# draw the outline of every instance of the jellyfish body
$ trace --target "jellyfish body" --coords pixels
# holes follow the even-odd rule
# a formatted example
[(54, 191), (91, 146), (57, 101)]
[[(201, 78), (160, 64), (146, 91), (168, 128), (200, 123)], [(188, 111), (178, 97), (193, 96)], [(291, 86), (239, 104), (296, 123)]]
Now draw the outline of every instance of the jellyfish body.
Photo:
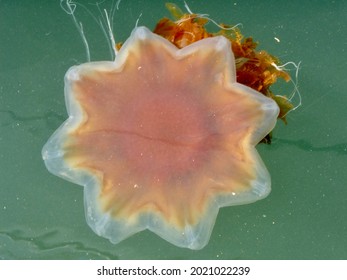
[(72, 67), (67, 73), (65, 79), (65, 98), (69, 117), (47, 142), (42, 151), (45, 163), (50, 172), (84, 187), (84, 195), (86, 218), (89, 225), (97, 234), (117, 243), (137, 232), (148, 229), (177, 246), (198, 249), (204, 247), (208, 242), (220, 207), (250, 203), (265, 197), (270, 191), (270, 177), (255, 148), (256, 144), (273, 129), (279, 110), (274, 101), (251, 89), (236, 82), (235, 63), (229, 40), (221, 36), (201, 40), (181, 49), (177, 48), (165, 39), (153, 33), (144, 27), (137, 27), (120, 50), (114, 62), (94, 62)]

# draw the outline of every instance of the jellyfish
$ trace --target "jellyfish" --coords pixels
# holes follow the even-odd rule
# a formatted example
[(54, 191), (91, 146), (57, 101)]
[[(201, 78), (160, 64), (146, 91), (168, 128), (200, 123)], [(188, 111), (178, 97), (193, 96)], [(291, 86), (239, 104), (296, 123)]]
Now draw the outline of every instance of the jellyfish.
[(255, 147), (274, 127), (280, 111), (275, 101), (256, 90), (237, 82), (236, 63), (230, 40), (224, 35), (209, 36), (180, 48), (167, 39), (142, 26), (136, 26), (127, 40), (119, 47), (114, 61), (89, 62), (69, 68), (65, 76), (65, 96), (68, 118), (54, 133), (43, 147), (42, 156), (49, 171), (54, 174), (84, 187), (84, 199), (87, 222), (94, 232), (116, 244), (140, 231), (149, 230), (176, 246), (201, 250), (208, 242), (220, 207), (250, 203), (266, 197), (270, 191), (270, 176)]

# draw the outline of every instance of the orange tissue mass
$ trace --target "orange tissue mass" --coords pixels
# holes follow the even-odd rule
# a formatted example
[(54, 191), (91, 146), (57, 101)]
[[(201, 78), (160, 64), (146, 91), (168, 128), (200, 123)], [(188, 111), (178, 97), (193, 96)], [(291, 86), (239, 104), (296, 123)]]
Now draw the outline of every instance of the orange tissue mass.
[[(215, 33), (208, 32), (206, 26), (211, 20), (198, 14), (190, 13), (183, 13), (178, 6), (172, 3), (166, 3), (166, 6), (176, 21), (165, 18), (161, 19), (157, 24), (153, 32), (165, 38), (179, 48), (187, 47), (190, 44), (209, 37), (220, 36), (224, 36), (230, 41), (232, 50), (235, 57), (236, 71), (237, 82), (250, 87), (273, 99), (278, 104), (280, 111), (278, 117), (286, 123), (286, 116), (289, 111), (293, 109), (293, 105), (289, 99), (282, 95), (276, 95), (271, 92), (270, 87), (280, 78), (287, 82), (291, 79), (289, 74), (275, 66), (279, 63), (279, 60), (264, 50), (258, 51), (256, 48), (258, 44), (250, 37), (244, 38), (241, 32), (236, 26), (232, 27), (224, 24), (216, 25), (219, 27), (219, 31)], [(271, 143), (271, 135), (268, 135), (261, 141)]]

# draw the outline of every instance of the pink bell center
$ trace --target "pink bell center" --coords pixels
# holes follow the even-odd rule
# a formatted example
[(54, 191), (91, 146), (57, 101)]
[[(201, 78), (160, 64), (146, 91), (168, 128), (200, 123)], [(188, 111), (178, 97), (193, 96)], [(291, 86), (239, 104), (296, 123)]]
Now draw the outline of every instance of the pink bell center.
[(120, 138), (120, 149), (123, 154), (123, 159), (132, 170), (139, 175), (144, 175), (155, 180), (168, 180), (173, 179), (177, 176), (184, 176), (195, 170), (204, 162), (206, 158), (208, 132), (207, 126), (210, 121), (206, 116), (198, 101), (179, 94), (175, 94), (170, 91), (167, 93), (161, 93), (143, 96), (128, 104), (121, 109), (123, 111), (120, 115), (123, 123), (126, 130)]

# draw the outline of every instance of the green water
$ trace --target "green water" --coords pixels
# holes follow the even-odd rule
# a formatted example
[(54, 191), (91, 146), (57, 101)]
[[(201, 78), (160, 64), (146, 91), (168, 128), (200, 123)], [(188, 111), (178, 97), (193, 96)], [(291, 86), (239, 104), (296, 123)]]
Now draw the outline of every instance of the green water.
[[(59, 1), (24, 1), (0, 0), (0, 241), (0, 259), (347, 259), (347, 135), (346, 90), (347, 32), (346, 23), (347, 1), (187, 1), (193, 12), (207, 13), (219, 22), (242, 23), (244, 34), (253, 36), (260, 44), (259, 48), (264, 48), (284, 61), (302, 61), (299, 77), (299, 88), (302, 95), (302, 106), (288, 116), (288, 125), (277, 124), (272, 145), (258, 145), (258, 149), (272, 176), (272, 192), (268, 198), (253, 204), (221, 209), (209, 243), (205, 248), (199, 251), (177, 248), (149, 232), (141, 232), (115, 246), (94, 234), (85, 222), (83, 200), (83, 188), (51, 175), (46, 169), (41, 158), (41, 148), (52, 133), (67, 118), (63, 93), (63, 77), (69, 67), (86, 61), (85, 49), (72, 20), (59, 6)], [(142, 13), (139, 24), (153, 28), (157, 20), (164, 16), (169, 16), (164, 6), (165, 1), (131, 1), (123, 0), (115, 14), (114, 30), (117, 41), (124, 41), (130, 33), (138, 17)], [(90, 44), (92, 60), (109, 60), (110, 56), (105, 39), (90, 15), (81, 12), (79, 16)], [(287, 88), (279, 86), (275, 89), (282, 95)]]

